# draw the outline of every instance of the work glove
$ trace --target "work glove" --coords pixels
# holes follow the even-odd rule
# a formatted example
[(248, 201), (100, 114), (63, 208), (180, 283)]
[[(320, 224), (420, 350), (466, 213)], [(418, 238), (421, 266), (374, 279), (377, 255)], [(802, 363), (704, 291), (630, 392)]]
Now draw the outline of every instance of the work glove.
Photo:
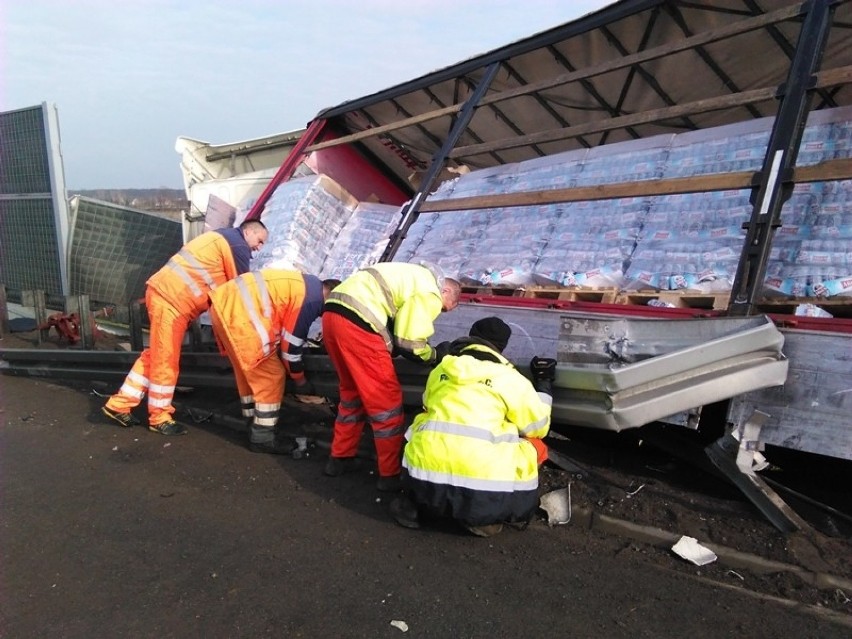
[(535, 356), (530, 363), (530, 370), (532, 377), (534, 387), (537, 391), (552, 395), (552, 383), (555, 379), (557, 361), (552, 358), (546, 358)]
[(294, 380), (294, 394), (299, 395), (316, 395), (316, 391), (313, 384), (306, 378), (302, 377), (301, 381)]

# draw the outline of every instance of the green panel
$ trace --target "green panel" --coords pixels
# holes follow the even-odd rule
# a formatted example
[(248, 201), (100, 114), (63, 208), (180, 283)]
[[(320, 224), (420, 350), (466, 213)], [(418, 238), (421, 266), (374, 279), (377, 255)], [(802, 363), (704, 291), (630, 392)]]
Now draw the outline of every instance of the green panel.
[(13, 291), (42, 290), (49, 295), (62, 295), (54, 209), (50, 198), (35, 198), (31, 199), (0, 200), (0, 281)]
[(51, 193), (51, 184), (48, 157), (48, 146), (45, 135), (45, 127), (43, 110), (41, 106), (14, 111), (0, 113), (0, 194), (10, 194)]
[(182, 231), (180, 223), (144, 212), (96, 201), (78, 197), (70, 255), (70, 288), (72, 294), (87, 294), (93, 302), (122, 305), (144, 296), (146, 279), (167, 262), (182, 246)]

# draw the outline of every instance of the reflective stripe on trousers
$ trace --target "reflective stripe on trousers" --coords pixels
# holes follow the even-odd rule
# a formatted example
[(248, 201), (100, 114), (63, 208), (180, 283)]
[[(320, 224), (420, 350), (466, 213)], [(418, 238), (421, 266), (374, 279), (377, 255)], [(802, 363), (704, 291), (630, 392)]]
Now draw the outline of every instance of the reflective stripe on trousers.
[[(278, 411), (283, 396), (285, 380), (285, 369), (283, 364), (274, 353), (262, 360), (250, 370), (243, 370), (240, 366), (236, 351), (227, 334), (222, 328), (222, 321), (213, 305), (210, 311), (211, 322), (215, 333), (232, 364), (238, 392), (240, 396), (244, 416), (253, 417), (256, 424), (271, 428), (276, 425), (278, 418)], [(249, 412), (249, 398), (252, 402)]]
[(323, 341), (340, 381), (340, 404), (335, 422), (331, 454), (335, 457), (350, 457), (355, 456), (366, 418), (371, 421), (378, 460), (379, 476), (391, 476), (399, 474), (404, 431), (404, 416), (402, 406), (402, 391), (389, 353), (381, 336), (363, 329), (336, 313), (323, 313)]
[[(179, 312), (153, 289), (148, 287), (146, 291), (145, 301), (151, 325), (149, 347), (142, 352), (127, 377), (121, 391), (111, 397), (107, 404), (108, 409), (126, 412), (140, 403), (146, 389), (148, 392), (148, 402), (149, 424), (156, 426), (171, 420), (175, 409), (172, 405), (173, 396), (178, 377), (181, 346), (187, 329), (194, 317)], [(143, 388), (146, 379), (148, 388)]]

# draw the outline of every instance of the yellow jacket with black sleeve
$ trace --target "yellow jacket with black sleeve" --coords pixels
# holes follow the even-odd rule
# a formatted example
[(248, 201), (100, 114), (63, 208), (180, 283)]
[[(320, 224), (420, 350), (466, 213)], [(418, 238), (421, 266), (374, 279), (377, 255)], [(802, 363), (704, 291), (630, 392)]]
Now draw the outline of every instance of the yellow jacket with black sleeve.
[(486, 345), (474, 343), (462, 348), (458, 355), (447, 355), (429, 376), (424, 395), (424, 411), (417, 416), (406, 434), (403, 465), (409, 472), (414, 500), (434, 513), (450, 516), (472, 526), (529, 519), (538, 504), (538, 470), (536, 450), (526, 438), (543, 438), (549, 431), (551, 406), (542, 400), (530, 381), (499, 353)]
[(441, 312), (443, 305), (440, 286), (435, 274), (426, 267), (410, 263), (390, 262), (376, 264), (358, 271), (346, 279), (330, 293), (326, 302), (326, 310), (333, 312), (352, 313), (383, 338), (389, 353), (396, 348), (410, 352), (427, 363), (434, 358), (434, 351), (427, 341), (434, 333), (433, 322)]

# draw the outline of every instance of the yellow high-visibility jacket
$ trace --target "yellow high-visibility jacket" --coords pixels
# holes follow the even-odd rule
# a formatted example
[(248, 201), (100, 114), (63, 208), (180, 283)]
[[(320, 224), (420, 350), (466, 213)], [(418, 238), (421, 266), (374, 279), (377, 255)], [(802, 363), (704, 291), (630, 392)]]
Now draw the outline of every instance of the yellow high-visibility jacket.
[(418, 264), (392, 262), (376, 264), (358, 271), (346, 279), (332, 291), (327, 300), (327, 306), (339, 305), (353, 312), (384, 338), (388, 351), (392, 353), (394, 346), (411, 352), (425, 361), (432, 359), (433, 349), (427, 342), (434, 332), (433, 322), (439, 315), (443, 306), (438, 280), (430, 270)]
[(314, 276), (298, 272), (275, 269), (263, 269), (256, 272), (246, 273), (216, 289), (210, 293), (211, 310), (219, 319), (219, 330), (224, 331), (238, 359), (238, 365), (244, 370), (250, 370), (263, 360), (279, 351), (289, 375), (297, 381), (303, 377), (302, 351), (311, 325), (322, 311), (323, 299), (322, 282)]
[[(470, 525), (479, 525), (527, 518), (537, 506), (538, 470), (536, 449), (524, 438), (543, 438), (549, 430), (551, 407), (538, 394), (529, 380), (498, 352), (487, 346), (475, 343), (463, 348), (458, 355), (447, 355), (429, 376), (424, 395), (424, 411), (416, 417), (406, 434), (403, 464), (411, 478), (416, 501), (433, 511), (454, 517)], [(481, 359), (482, 354), (496, 362)]]

